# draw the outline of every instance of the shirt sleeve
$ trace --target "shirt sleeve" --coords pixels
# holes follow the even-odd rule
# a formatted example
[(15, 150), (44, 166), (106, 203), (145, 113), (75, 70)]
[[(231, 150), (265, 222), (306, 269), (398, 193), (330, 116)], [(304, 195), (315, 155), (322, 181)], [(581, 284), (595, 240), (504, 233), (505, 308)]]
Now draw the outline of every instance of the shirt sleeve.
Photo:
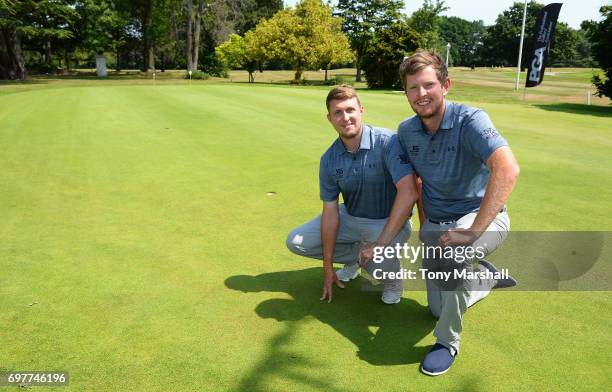
[(489, 117), (483, 110), (477, 110), (468, 118), (463, 126), (462, 136), (464, 145), (471, 154), (478, 158), (481, 162), (486, 164), (486, 162), (490, 156), (497, 148), (508, 145), (508, 143), (499, 133), (494, 126)]
[(391, 175), (394, 183), (398, 182), (405, 176), (412, 174), (413, 168), (408, 159), (407, 155), (400, 145), (398, 135), (392, 135), (387, 144), (384, 158), (386, 167)]
[(319, 173), (320, 197), (321, 201), (327, 202), (336, 201), (340, 193), (340, 189), (338, 184), (330, 174), (328, 167), (328, 161), (326, 158), (326, 153), (321, 158), (320, 162)]

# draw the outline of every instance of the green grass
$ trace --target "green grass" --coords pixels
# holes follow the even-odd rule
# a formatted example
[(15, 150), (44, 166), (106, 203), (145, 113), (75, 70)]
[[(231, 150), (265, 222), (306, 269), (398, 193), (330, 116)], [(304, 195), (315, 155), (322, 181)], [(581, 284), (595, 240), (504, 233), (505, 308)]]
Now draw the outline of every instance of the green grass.
[[(398, 307), (381, 306), (377, 293), (361, 291), (359, 281), (336, 295), (333, 304), (320, 304), (321, 271), (318, 265), (290, 254), (283, 246), (286, 232), (319, 212), (317, 173), (319, 156), (335, 137), (323, 111), (327, 88), (314, 88), (218, 83), (165, 83), (76, 81), (0, 86), (0, 234), (0, 370), (69, 370), (72, 390), (241, 390), (246, 391), (485, 390), (600, 390), (610, 383), (612, 294), (608, 292), (498, 292), (467, 313), (461, 354), (449, 374), (433, 380), (418, 373), (418, 363), (434, 340), (431, 332), (435, 322), (427, 311), (425, 293), (407, 291)], [(488, 102), (485, 83), (472, 89), (458, 82), (453, 97), (486, 109), (498, 128), (509, 140), (522, 166), (521, 179), (509, 203), (513, 230), (609, 230), (612, 205), (610, 109), (542, 101), (524, 102), (509, 94)], [(402, 94), (362, 91), (369, 123), (392, 128), (411, 113)]]

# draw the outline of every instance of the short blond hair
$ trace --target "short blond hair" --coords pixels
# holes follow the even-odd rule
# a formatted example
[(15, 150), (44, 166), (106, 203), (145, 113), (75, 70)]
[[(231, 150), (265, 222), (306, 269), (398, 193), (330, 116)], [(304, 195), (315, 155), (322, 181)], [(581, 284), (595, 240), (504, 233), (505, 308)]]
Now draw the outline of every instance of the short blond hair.
[(436, 77), (440, 83), (444, 83), (448, 77), (448, 70), (445, 63), (439, 55), (432, 51), (421, 50), (418, 50), (412, 55), (404, 59), (401, 64), (399, 69), (402, 85), (405, 90), (405, 80), (407, 75), (413, 75), (420, 71), (430, 65), (436, 72)]
[(337, 86), (330, 90), (327, 96), (326, 101), (326, 107), (329, 112), (330, 102), (333, 100), (346, 100), (356, 98), (359, 105), (361, 106), (361, 102), (357, 93), (353, 86), (346, 84), (341, 85)]

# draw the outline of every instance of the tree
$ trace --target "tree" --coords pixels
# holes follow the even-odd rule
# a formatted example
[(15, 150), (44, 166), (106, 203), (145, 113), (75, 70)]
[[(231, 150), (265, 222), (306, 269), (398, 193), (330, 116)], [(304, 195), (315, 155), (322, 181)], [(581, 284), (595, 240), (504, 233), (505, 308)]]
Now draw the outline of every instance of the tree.
[(257, 63), (247, 50), (247, 40), (239, 35), (237, 34), (231, 34), (226, 42), (215, 48), (215, 52), (218, 58), (223, 62), (226, 67), (233, 69), (246, 69), (249, 74), (249, 83), (254, 83), (255, 80), (254, 75)]
[(405, 23), (397, 22), (381, 32), (365, 53), (363, 60), (363, 64), (367, 82), (369, 88), (388, 88), (401, 89), (402, 85), (399, 74), (399, 67), (404, 57), (411, 54), (423, 45), (423, 39), (421, 35)]
[[(81, 17), (79, 29), (80, 33), (80, 44), (86, 49), (98, 55), (102, 55), (109, 50), (117, 54), (116, 69), (119, 70), (119, 50), (126, 42), (125, 27), (128, 23), (128, 18), (126, 14), (121, 12), (117, 6), (117, 1), (111, 0), (82, 0), (77, 2), (75, 8)], [(68, 56), (66, 56), (66, 66), (69, 67)]]
[(196, 0), (195, 7), (194, 7), (194, 0), (186, 0), (185, 3), (187, 20), (186, 39), (186, 47), (187, 71), (197, 71), (200, 43), (202, 20), (202, 16), (206, 2), (205, 0)]
[(593, 55), (597, 62), (604, 72), (604, 76), (594, 75), (592, 81), (597, 90), (597, 95), (601, 97), (606, 96), (612, 99), (612, 54), (610, 50), (612, 42), (612, 6), (608, 5), (600, 8), (602, 19), (599, 23), (590, 21), (587, 23), (583, 23), (582, 28), (587, 27), (587, 35), (592, 44)]
[(78, 14), (68, 2), (63, 0), (44, 0), (40, 1), (28, 0), (0, 0), (0, 78), (21, 79), (25, 78), (25, 66), (22, 54), (22, 44), (26, 44), (40, 51), (43, 59), (43, 64), (47, 70), (52, 71), (53, 67), (51, 57), (54, 44), (72, 37), (73, 33), (71, 28), (79, 18)]
[(403, 0), (339, 0), (336, 9), (335, 15), (340, 16), (343, 21), (343, 30), (348, 36), (351, 47), (355, 52), (356, 62), (356, 81), (361, 81), (361, 77), (362, 59), (368, 47), (374, 39), (376, 32), (385, 29), (400, 18), (400, 11), (404, 5)]
[(0, 79), (25, 79), (25, 69), (21, 47), (21, 40), (24, 26), (20, 21), (16, 7), (15, 0), (0, 0)]
[[(497, 17), (494, 25), (489, 27), (485, 36), (482, 54), (484, 63), (508, 66), (516, 65), (520, 43), (520, 37), (524, 5), (523, 3), (515, 2), (512, 6)], [(576, 56), (575, 52), (578, 38), (569, 29), (566, 24), (558, 22), (555, 36), (551, 44), (551, 55), (548, 61), (553, 62), (557, 60), (566, 61), (573, 56)], [(527, 10), (524, 41), (523, 42), (523, 54), (533, 52), (533, 32), (538, 16), (544, 5), (531, 0), (527, 5)], [(523, 55), (521, 68), (525, 68), (531, 60), (530, 56)]]
[(456, 66), (471, 66), (479, 63), (479, 52), (482, 47), (486, 28), (482, 20), (476, 21), (469, 21), (456, 17), (447, 17), (443, 16), (440, 18), (439, 35), (442, 41), (451, 44), (450, 51), (450, 55), (451, 63)]
[[(323, 5), (320, 0), (304, 0), (296, 5), (295, 9), (287, 9), (277, 12), (271, 19), (260, 22), (249, 38), (251, 45), (260, 48), (253, 51), (256, 56), (272, 61), (276, 60), (291, 64), (295, 71), (294, 81), (299, 83), (303, 70), (307, 67), (314, 67), (321, 64), (321, 60), (328, 61), (349, 61), (351, 57), (345, 57), (349, 50), (348, 40), (339, 28), (339, 22), (332, 14), (330, 7)], [(336, 41), (335, 45), (329, 45), (327, 41)]]
[[(509, 9), (498, 15), (494, 25), (490, 26), (487, 31), (484, 41), (483, 52), (483, 60), (489, 64), (501, 65), (506, 66), (516, 65), (519, 47), (524, 5), (523, 3), (515, 2)], [(527, 11), (525, 29), (525, 35), (523, 43), (523, 53), (530, 53), (533, 48), (532, 36), (537, 17), (544, 6), (532, 0), (527, 5)], [(526, 67), (531, 60), (528, 56), (523, 56), (521, 67)]]
[(435, 4), (432, 0), (424, 0), (423, 5), (412, 14), (409, 20), (409, 24), (414, 30), (419, 32), (423, 38), (424, 43), (423, 44), (425, 48), (439, 52), (444, 48), (446, 44), (442, 42), (438, 32), (441, 18), (440, 14), (450, 8), (444, 5), (444, 0), (435, 0)]
[(244, 34), (255, 27), (261, 20), (270, 18), (277, 12), (283, 9), (284, 5), (282, 0), (243, 0), (241, 1), (233, 1), (233, 3), (244, 3), (240, 12), (234, 12), (233, 20), (235, 21), (234, 28), (238, 34)]
[(556, 26), (554, 39), (556, 44), (550, 49), (550, 64), (560, 67), (569, 66), (574, 66), (577, 59), (577, 51), (576, 51), (579, 38), (577, 31), (571, 28), (565, 22), (558, 22)]

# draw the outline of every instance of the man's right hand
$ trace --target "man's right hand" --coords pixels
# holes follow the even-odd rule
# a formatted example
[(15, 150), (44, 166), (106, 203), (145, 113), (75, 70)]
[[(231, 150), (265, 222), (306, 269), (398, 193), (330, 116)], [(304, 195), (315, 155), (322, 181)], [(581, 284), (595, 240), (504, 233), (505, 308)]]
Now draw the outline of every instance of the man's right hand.
[(339, 288), (345, 288), (342, 282), (338, 279), (334, 270), (325, 268), (324, 284), (323, 288), (323, 292), (322, 296), (320, 300), (328, 299), (328, 303), (332, 302), (333, 292), (333, 286), (334, 282)]

